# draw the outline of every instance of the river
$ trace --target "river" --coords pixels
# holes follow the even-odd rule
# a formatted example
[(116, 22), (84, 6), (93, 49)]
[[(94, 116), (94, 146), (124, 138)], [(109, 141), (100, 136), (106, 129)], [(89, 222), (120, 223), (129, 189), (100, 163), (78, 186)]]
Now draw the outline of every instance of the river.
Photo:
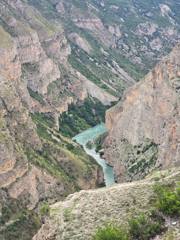
[(95, 147), (94, 147), (91, 149), (87, 148), (86, 145), (89, 141), (91, 141), (95, 139), (102, 134), (106, 132), (107, 132), (107, 130), (104, 123), (102, 123), (100, 124), (95, 126), (95, 127), (88, 129), (73, 137), (73, 141), (74, 140), (81, 145), (82, 145), (87, 154), (93, 157), (96, 161), (102, 168), (103, 169), (105, 185), (108, 186), (110, 186), (114, 184), (115, 182), (114, 177), (113, 168), (106, 163), (104, 159), (100, 156), (100, 154), (95, 151)]

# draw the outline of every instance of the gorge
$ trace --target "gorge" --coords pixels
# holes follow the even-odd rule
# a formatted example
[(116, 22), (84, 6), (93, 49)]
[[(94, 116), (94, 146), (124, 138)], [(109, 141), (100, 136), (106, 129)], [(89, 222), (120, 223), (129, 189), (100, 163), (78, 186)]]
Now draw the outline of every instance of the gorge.
[[(167, 206), (175, 206), (178, 214), (179, 195), (178, 184), (180, 180), (180, 91), (180, 6), (178, 0), (157, 0), (151, 1), (135, 0), (0, 0), (0, 240), (91, 240), (98, 229), (111, 222), (127, 227), (129, 218), (140, 213), (151, 214), (151, 208), (158, 210), (152, 203), (157, 196), (154, 190), (155, 185), (163, 185), (165, 194), (175, 200)], [(152, 239), (169, 240), (180, 240), (179, 215), (170, 216), (160, 212), (164, 219), (166, 230), (154, 235)]]
[[(163, 186), (163, 189), (178, 185), (180, 178), (180, 154), (179, 156), (180, 110), (179, 86), (180, 80), (180, 45), (177, 45), (172, 51), (169, 56), (165, 57), (143, 80), (128, 89), (121, 101), (106, 112), (106, 125), (109, 129), (108, 134), (103, 144), (105, 153), (105, 159), (110, 160), (110, 164), (114, 167), (115, 175), (121, 184), (116, 184), (106, 188), (78, 192), (70, 195), (64, 201), (56, 203), (51, 206), (50, 214), (49, 218), (34, 237), (33, 240), (52, 239), (78, 239), (87, 240), (96, 239), (95, 235), (102, 227), (102, 237), (104, 232), (104, 236), (107, 223), (113, 223), (117, 226), (124, 226), (128, 230), (128, 222), (133, 221), (136, 229), (140, 227), (138, 235), (142, 239), (158, 239), (162, 240), (171, 239), (177, 240), (180, 239), (180, 217), (177, 209), (175, 214), (170, 216), (164, 215), (165, 226), (167, 228), (165, 232), (161, 231), (153, 235), (150, 229), (151, 234), (147, 237), (147, 229), (143, 238), (143, 226), (145, 223), (145, 229), (151, 228), (151, 220), (146, 224), (146, 216), (141, 219), (142, 225), (138, 226), (137, 218), (134, 220), (128, 220), (134, 216), (138, 216), (138, 214), (145, 214), (149, 215), (152, 210), (157, 211), (156, 207), (154, 203), (157, 197), (155, 189), (159, 186)], [(180, 200), (178, 192), (177, 200), (173, 201), (171, 193), (161, 189), (162, 193), (160, 200), (162, 205), (165, 200), (167, 211), (171, 205), (173, 209)], [(74, 137), (80, 144), (84, 144), (92, 130), (90, 129)], [(162, 140), (167, 144), (161, 143), (161, 137), (158, 137), (159, 142), (156, 142), (156, 136), (162, 136)], [(139, 239), (134, 236), (130, 236), (126, 239)], [(140, 139), (144, 142), (136, 143)], [(165, 156), (162, 156), (161, 147)], [(161, 126), (166, 133), (164, 135)], [(165, 196), (169, 196), (169, 200), (165, 198)], [(128, 167), (133, 168), (131, 172)], [(175, 111), (173, 115), (170, 111)], [(138, 115), (135, 111), (139, 110)], [(156, 104), (153, 103), (155, 98)], [(121, 121), (124, 121), (121, 126)], [(107, 239), (114, 239), (110, 237)], [(94, 128), (96, 130), (98, 126)]]
[(104, 124), (102, 123), (98, 125), (97, 125), (94, 127), (86, 130), (79, 134), (74, 137), (73, 136), (73, 140), (82, 145), (87, 154), (94, 158), (98, 164), (102, 167), (103, 170), (104, 180), (106, 186), (110, 186), (114, 184), (115, 182), (113, 168), (107, 164), (103, 158), (101, 156), (99, 152), (96, 152), (96, 146), (93, 146), (90, 148), (87, 147), (88, 142), (91, 142), (97, 138), (102, 134), (107, 132), (107, 130)]

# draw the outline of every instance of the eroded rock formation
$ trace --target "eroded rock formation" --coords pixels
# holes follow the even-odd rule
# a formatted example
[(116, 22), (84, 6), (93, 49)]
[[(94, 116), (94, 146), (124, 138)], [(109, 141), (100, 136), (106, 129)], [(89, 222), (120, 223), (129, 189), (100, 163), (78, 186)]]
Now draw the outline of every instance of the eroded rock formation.
[[(32, 209), (36, 207), (40, 201), (48, 200), (52, 202), (64, 196), (78, 188), (85, 188), (95, 187), (98, 183), (98, 179), (101, 174), (96, 164), (85, 156), (79, 148), (79, 153), (73, 153), (66, 148), (66, 145), (74, 143), (62, 139), (55, 128), (60, 113), (67, 110), (69, 104), (78, 100), (82, 100), (88, 96), (90, 87), (86, 86), (87, 79), (82, 77), (66, 62), (71, 49), (66, 39), (62, 26), (59, 24), (54, 24), (50, 23), (34, 8), (21, 1), (7, 1), (0, 2), (0, 15), (1, 19), (0, 24), (0, 87), (0, 188), (6, 189), (8, 196), (14, 199), (22, 199), (23, 206)], [(45, 114), (53, 120), (51, 126), (44, 124), (42, 119), (39, 127), (37, 120), (41, 113)], [(65, 78), (61, 71), (61, 66), (69, 70)], [(68, 173), (76, 180), (72, 183), (68, 178)], [(106, 101), (108, 105), (112, 99), (107, 100), (100, 97), (102, 101)], [(91, 161), (92, 165), (88, 166), (87, 162)], [(103, 90), (97, 87), (102, 94), (103, 96)], [(78, 146), (71, 146), (75, 148)]]

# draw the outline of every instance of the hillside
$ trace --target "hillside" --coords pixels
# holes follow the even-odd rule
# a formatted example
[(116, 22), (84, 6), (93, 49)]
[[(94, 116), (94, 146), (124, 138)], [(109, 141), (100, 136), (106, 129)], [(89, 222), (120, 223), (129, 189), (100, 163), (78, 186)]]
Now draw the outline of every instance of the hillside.
[[(180, 179), (180, 173), (178, 169), (170, 169), (172, 170), (157, 173), (142, 181), (114, 185), (113, 187), (79, 192), (68, 196), (64, 202), (59, 202), (51, 206), (50, 217), (40, 230), (37, 235), (34, 236), (33, 240), (52, 240), (50, 239), (59, 240), (71, 239), (74, 240), (90, 240), (98, 228), (112, 222), (122, 226), (127, 224), (129, 218), (143, 212), (149, 212), (153, 207), (153, 202), (156, 197), (154, 190), (155, 184), (160, 183), (164, 185), (172, 184)], [(179, 218), (171, 219), (167, 220), (168, 231), (157, 238), (152, 239), (167, 240), (178, 240), (180, 236), (179, 228), (180, 224)], [(172, 223), (174, 221), (178, 221), (174, 227)]]
[(142, 77), (154, 67), (157, 62), (163, 55), (167, 55), (172, 48), (179, 40), (179, 25), (180, 21), (179, 10), (179, 5), (177, 1), (173, 0), (158, 0), (145, 3), (143, 0), (130, 0), (126, 1), (122, 0), (111, 1), (101, 0), (92, 0), (84, 1), (80, 0), (72, 1), (64, 1), (44, 0), (38, 1), (29, 0), (28, 3), (37, 8), (45, 18), (52, 22), (60, 22), (64, 29), (65, 34), (71, 47), (71, 53), (68, 58), (69, 63), (78, 71), (91, 81), (112, 94), (120, 97), (124, 90)]

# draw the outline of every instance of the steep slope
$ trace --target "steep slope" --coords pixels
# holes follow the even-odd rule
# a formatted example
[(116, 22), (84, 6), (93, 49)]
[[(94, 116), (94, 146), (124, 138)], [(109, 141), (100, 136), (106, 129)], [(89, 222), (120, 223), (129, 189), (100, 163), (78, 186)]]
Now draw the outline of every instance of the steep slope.
[(179, 96), (180, 82), (180, 45), (177, 45), (170, 54), (170, 55), (164, 58), (142, 81), (135, 85), (126, 92), (123, 98), (124, 99), (107, 112), (106, 117), (106, 124), (109, 129), (109, 134), (105, 141), (105, 157), (109, 163), (113, 165), (118, 181), (137, 179), (141, 178), (144, 176), (155, 167), (166, 168), (170, 166), (178, 166), (180, 163), (180, 147), (179, 143), (180, 135), (180, 100)]
[[(128, 220), (133, 214), (137, 214), (140, 212), (148, 212), (153, 206), (153, 199), (155, 199), (154, 187), (157, 183), (158, 175), (162, 185), (171, 184), (179, 180), (180, 174), (179, 169), (169, 170), (170, 171), (156, 173), (154, 177), (152, 176), (148, 179), (131, 183), (118, 184), (113, 187), (79, 192), (71, 195), (63, 202), (59, 202), (51, 206), (50, 217), (34, 237), (33, 240), (63, 240), (67, 239), (78, 240), (91, 240), (93, 235), (99, 227), (112, 222), (122, 226), (127, 224)], [(175, 240), (179, 240), (180, 233), (179, 229), (180, 223), (178, 218), (175, 226), (172, 225), (173, 219), (169, 219), (168, 227), (169, 233), (162, 234), (158, 239), (164, 240), (168, 239)]]
[[(79, 99), (83, 99), (88, 95), (88, 91), (84, 84), (86, 78), (82, 83), (77, 74), (72, 68), (72, 72), (75, 76), (68, 86), (68, 82), (62, 83), (60, 67), (60, 62), (66, 63), (70, 48), (63, 33), (62, 29), (59, 24), (54, 25), (49, 23), (37, 10), (29, 6), (23, 1), (0, 1), (0, 52), (1, 56), (0, 63), (0, 196), (0, 239), (31, 239), (31, 236), (40, 224), (37, 220), (37, 215), (33, 210), (44, 202), (53, 202), (66, 196), (71, 193), (81, 189), (95, 188), (102, 179), (101, 171), (93, 159), (87, 156), (81, 148), (69, 139), (62, 137), (57, 129), (59, 114), (67, 109), (69, 103)], [(48, 88), (50, 83), (57, 81), (57, 86), (54, 88), (57, 93), (57, 98), (55, 103), (51, 99), (54, 95), (54, 90), (52, 94), (48, 94)], [(111, 96), (105, 93), (105, 96), (111, 100)], [(60, 91), (63, 95), (58, 95)], [(67, 84), (69, 90), (66, 89)]]
[(177, 42), (179, 38), (179, 25), (180, 21), (179, 8), (179, 3), (175, 0), (159, 0), (144, 2), (144, 0), (118, 0), (114, 1), (104, 0), (89, 0), (85, 1), (81, 0), (72, 1), (54, 0), (40, 0), (42, 1), (29, 0), (28, 2), (38, 8), (46, 18), (51, 20), (56, 18), (56, 21), (61, 21), (64, 27), (65, 33), (70, 43), (72, 50), (69, 59), (70, 64), (84, 75), (90, 80), (106, 90), (120, 97), (124, 89), (133, 84), (134, 79), (138, 80), (148, 72), (162, 56), (167, 54)]
[[(27, 193), (31, 195), (31, 201), (32, 207), (36, 205), (39, 199), (37, 185), (39, 180), (43, 185), (46, 190), (50, 189), (52, 192), (52, 186), (61, 182), (61, 196), (66, 191), (73, 190), (73, 181), (69, 186), (69, 190), (68, 188), (64, 190), (63, 183), (69, 182), (67, 173), (69, 168), (72, 170), (70, 178), (73, 176), (73, 170), (75, 175), (77, 175), (79, 170), (83, 172), (86, 167), (86, 161), (90, 161), (87, 156), (83, 156), (84, 153), (78, 147), (73, 145), (77, 152), (73, 153), (66, 148), (67, 146), (73, 143), (68, 139), (63, 139), (53, 127), (54, 123), (53, 118), (47, 115), (35, 113), (30, 114), (24, 101), (23, 97), (26, 93), (28, 99), (31, 101), (27, 88), (21, 77), (21, 65), (16, 46), (9, 34), (0, 28), (2, 38), (0, 42), (1, 57), (0, 64), (0, 73), (1, 79), (0, 83), (1, 115), (1, 168), (0, 176), (1, 180), (0, 186), (4, 188), (7, 187), (11, 196), (16, 198)], [(59, 167), (59, 175), (60, 179), (58, 181), (49, 175), (53, 175), (53, 163), (55, 168)], [(79, 175), (80, 179), (77, 181), (81, 181), (81, 175), (88, 179), (88, 173), (85, 172)], [(42, 168), (37, 170), (30, 162)], [(94, 164), (92, 160), (92, 168), (97, 168)], [(43, 165), (43, 161), (50, 161), (50, 162)], [(47, 173), (42, 173), (44, 172), (40, 169), (46, 169)], [(91, 172), (90, 168), (87, 165), (87, 171)], [(55, 175), (57, 178), (58, 172), (58, 168)], [(79, 184), (83, 186), (83, 181)], [(86, 185), (89, 185), (89, 179)], [(48, 186), (51, 181), (52, 185)], [(55, 191), (52, 195), (56, 195)], [(69, 160), (69, 165), (66, 166)], [(39, 179), (37, 182), (35, 178)], [(67, 163), (62, 163), (67, 161)]]

